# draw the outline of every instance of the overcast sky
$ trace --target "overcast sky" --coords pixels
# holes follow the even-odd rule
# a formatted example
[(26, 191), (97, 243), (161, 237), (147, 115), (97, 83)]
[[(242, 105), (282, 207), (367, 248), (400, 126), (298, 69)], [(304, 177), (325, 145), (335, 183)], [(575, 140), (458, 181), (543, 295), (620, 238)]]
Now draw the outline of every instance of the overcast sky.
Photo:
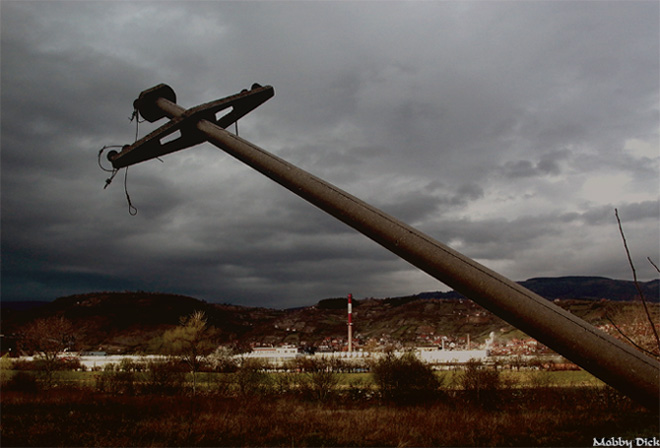
[[(660, 259), (659, 48), (659, 2), (167, 2), (1, 1), (1, 124), (2, 300), (51, 300), (59, 296), (96, 291), (144, 290), (185, 294), (212, 302), (279, 307), (310, 305), (323, 298), (354, 294), (357, 298), (396, 296), (448, 288), (208, 143), (129, 168), (127, 187), (138, 216), (129, 216), (121, 171), (105, 191), (106, 174), (96, 164), (102, 146), (133, 143), (136, 123), (130, 121), (133, 100), (144, 90), (162, 82), (174, 88), (179, 105), (189, 107), (234, 94), (256, 82), (275, 87), (276, 96), (239, 122), (240, 136), (330, 182), (514, 280), (571, 275), (591, 275), (632, 279), (614, 214), (618, 208), (641, 280), (658, 278), (646, 257)], [(140, 136), (165, 123), (140, 123)]]

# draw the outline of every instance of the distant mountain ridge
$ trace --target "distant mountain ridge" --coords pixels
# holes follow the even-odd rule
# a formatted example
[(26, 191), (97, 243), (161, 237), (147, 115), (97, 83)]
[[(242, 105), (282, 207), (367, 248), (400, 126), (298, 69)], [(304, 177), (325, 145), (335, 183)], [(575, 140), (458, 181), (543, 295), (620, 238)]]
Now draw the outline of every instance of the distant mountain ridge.
[[(606, 277), (588, 276), (567, 276), (563, 277), (543, 277), (533, 278), (517, 283), (549, 300), (564, 299), (577, 299), (592, 300), (605, 299), (615, 301), (630, 301), (639, 299), (639, 295), (634, 282), (625, 280), (614, 280)], [(638, 282), (645, 299), (650, 302), (660, 302), (660, 279), (644, 282)], [(425, 298), (442, 298), (446, 299), (459, 298), (465, 298), (461, 294), (454, 291), (448, 292), (426, 292), (414, 295), (414, 297)]]

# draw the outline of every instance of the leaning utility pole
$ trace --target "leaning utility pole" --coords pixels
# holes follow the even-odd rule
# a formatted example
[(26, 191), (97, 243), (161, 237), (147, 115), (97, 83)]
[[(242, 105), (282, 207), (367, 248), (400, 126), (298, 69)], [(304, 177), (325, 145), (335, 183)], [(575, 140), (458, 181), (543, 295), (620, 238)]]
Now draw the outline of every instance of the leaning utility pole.
[[(368, 204), (247, 141), (223, 129), (274, 95), (273, 87), (253, 85), (251, 90), (187, 110), (176, 104), (175, 92), (168, 86), (161, 84), (141, 93), (134, 105), (143, 117), (151, 122), (167, 117), (171, 119), (167, 124), (119, 152), (111, 151), (107, 157), (117, 169), (208, 141), (338, 219), (362, 233), (405, 260), (478, 303), (498, 316), (645, 406), (656, 411), (660, 408), (660, 362), (644, 354), (601, 331), (538, 295)], [(217, 113), (230, 107), (232, 111), (218, 119)]]

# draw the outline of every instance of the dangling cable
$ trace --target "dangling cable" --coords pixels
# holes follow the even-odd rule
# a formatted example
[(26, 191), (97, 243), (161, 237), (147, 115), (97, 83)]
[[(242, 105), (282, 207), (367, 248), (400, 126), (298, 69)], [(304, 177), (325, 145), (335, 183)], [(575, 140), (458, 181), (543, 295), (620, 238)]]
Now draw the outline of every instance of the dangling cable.
[(138, 109), (134, 109), (130, 118), (129, 119), (130, 123), (134, 120), (136, 121), (135, 140), (136, 141), (138, 140), (139, 130), (139, 123), (141, 123), (145, 121), (146, 120), (140, 120), (139, 117), (139, 113)]
[(125, 170), (124, 185), (125, 193), (128, 204), (129, 215), (133, 216), (137, 215), (138, 211), (138, 209), (132, 204), (129, 193), (128, 194), (127, 183), (127, 178), (128, 168), (127, 166)]
[[(105, 150), (111, 148), (124, 148), (120, 145), (106, 145), (99, 151), (98, 158), (98, 162), (99, 166), (103, 171), (110, 172), (111, 176), (106, 181), (104, 188), (105, 189), (110, 185), (119, 170), (115, 168), (111, 169), (106, 168), (102, 165), (101, 160), (102, 155)], [(133, 216), (137, 215), (138, 209), (132, 203), (127, 187), (127, 181), (128, 167), (126, 167), (124, 179), (124, 188), (128, 206), (129, 214)], [(139, 134), (139, 123), (140, 123), (146, 120), (139, 120), (139, 110), (134, 109), (129, 120), (130, 121), (136, 120), (135, 141), (137, 142)]]
[[(99, 166), (103, 171), (111, 173), (111, 176), (106, 180), (104, 188), (105, 189), (109, 186), (119, 171), (119, 169), (109, 169), (104, 167), (101, 162), (101, 158), (104, 151), (109, 148), (122, 148), (122, 145), (109, 145), (104, 147), (99, 151), (98, 158), (98, 162)], [(128, 167), (126, 167), (124, 179), (124, 188), (126, 197), (128, 204), (129, 214), (133, 216), (137, 215), (138, 211), (137, 207), (133, 206), (127, 187), (127, 179)]]
[[(136, 122), (135, 141), (137, 142), (139, 135), (139, 123), (142, 123), (147, 120), (140, 120), (139, 117), (139, 113), (138, 109), (134, 109), (132, 114), (130, 118), (128, 119), (132, 122), (134, 119)], [(163, 163), (165, 162), (159, 157), (156, 157), (156, 159)]]

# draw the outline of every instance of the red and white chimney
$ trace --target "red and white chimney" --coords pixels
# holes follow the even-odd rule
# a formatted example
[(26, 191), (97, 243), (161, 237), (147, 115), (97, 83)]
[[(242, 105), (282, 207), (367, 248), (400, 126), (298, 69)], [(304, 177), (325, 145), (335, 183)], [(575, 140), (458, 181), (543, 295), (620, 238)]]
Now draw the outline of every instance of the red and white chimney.
[(353, 327), (352, 318), (352, 294), (348, 294), (348, 348), (348, 352), (351, 353), (352, 351), (352, 325)]

